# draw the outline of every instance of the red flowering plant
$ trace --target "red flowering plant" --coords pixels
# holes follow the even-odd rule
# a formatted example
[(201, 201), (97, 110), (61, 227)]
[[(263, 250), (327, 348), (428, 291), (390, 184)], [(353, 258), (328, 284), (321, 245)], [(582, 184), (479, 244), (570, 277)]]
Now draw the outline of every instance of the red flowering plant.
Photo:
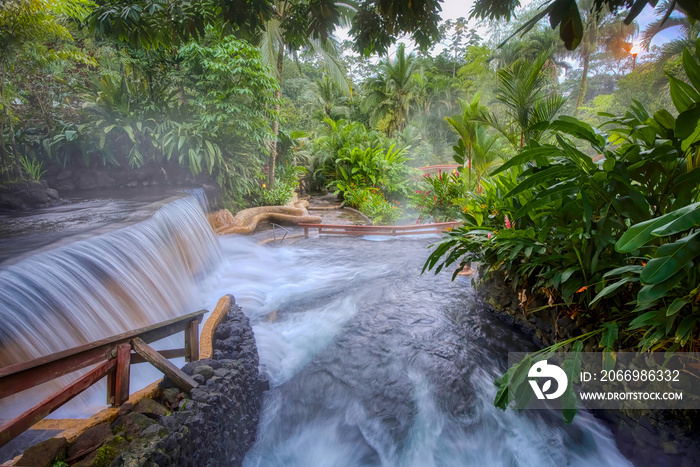
[(460, 219), (462, 210), (461, 206), (464, 196), (464, 188), (459, 173), (455, 172), (449, 173), (444, 173), (440, 171), (436, 174), (425, 174), (419, 188), (411, 197), (411, 203), (419, 212), (417, 223), (442, 222), (451, 221)]

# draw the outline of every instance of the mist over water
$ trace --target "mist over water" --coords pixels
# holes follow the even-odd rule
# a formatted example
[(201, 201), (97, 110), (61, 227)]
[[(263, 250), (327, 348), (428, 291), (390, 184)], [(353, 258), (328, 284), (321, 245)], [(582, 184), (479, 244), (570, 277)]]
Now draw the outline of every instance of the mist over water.
[[(505, 368), (508, 351), (530, 350), (532, 344), (517, 331), (493, 317), (479, 301), (466, 280), (450, 281), (450, 274), (419, 274), (434, 238), (373, 239), (320, 237), (259, 247), (253, 239), (232, 236), (216, 239), (208, 225), (200, 201), (190, 195), (165, 205), (144, 222), (32, 256), (0, 270), (0, 280), (9, 285), (0, 292), (2, 358), (21, 361), (204, 308), (212, 310), (221, 296), (230, 292), (252, 321), (263, 371), (273, 386), (265, 395), (257, 441), (245, 460), (245, 466), (482, 466), (627, 465), (606, 427), (587, 414), (580, 414), (572, 425), (564, 425), (558, 413), (501, 411), (493, 407), (494, 380)], [(104, 387), (99, 387), (60, 411), (57, 416), (86, 416), (104, 405)], [(132, 366), (132, 391), (160, 377), (147, 365)], [(4, 403), (1, 419), (17, 408)], [(181, 344), (182, 336), (174, 336), (170, 347)]]
[(517, 331), (493, 317), (476, 298), (467, 280), (450, 281), (450, 275), (419, 274), (434, 238), (389, 240), (323, 237), (263, 248), (246, 239), (227, 237), (221, 239), (224, 263), (205, 291), (213, 298), (231, 292), (252, 320), (263, 371), (270, 377), (272, 389), (266, 393), (257, 442), (246, 458), (244, 466), (465, 466), (630, 465), (617, 449), (609, 431), (588, 414), (580, 414), (572, 425), (564, 425), (559, 413), (501, 411), (493, 407), (494, 380), (505, 368), (508, 351), (527, 350), (533, 345)]

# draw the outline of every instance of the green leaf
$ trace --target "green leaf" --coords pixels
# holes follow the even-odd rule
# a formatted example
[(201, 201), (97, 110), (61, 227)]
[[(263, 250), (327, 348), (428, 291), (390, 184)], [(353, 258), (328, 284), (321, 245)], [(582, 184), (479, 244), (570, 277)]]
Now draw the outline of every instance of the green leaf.
[(550, 129), (560, 131), (589, 142), (598, 149), (601, 150), (605, 147), (606, 143), (605, 137), (594, 130), (592, 126), (573, 117), (567, 116), (560, 116), (558, 119), (553, 121), (550, 125)]
[(697, 209), (700, 203), (695, 203), (653, 219), (636, 224), (629, 228), (615, 244), (615, 250), (621, 253), (628, 253), (637, 249), (644, 245), (653, 238), (652, 232), (656, 229), (682, 216), (687, 213)]
[(659, 284), (671, 277), (678, 272), (687, 264), (700, 254), (700, 238), (696, 238), (700, 233), (699, 231), (682, 238), (671, 244), (668, 248), (673, 248), (673, 253), (667, 256), (655, 257), (648, 262), (640, 274), (641, 283), (645, 285), (655, 284)]
[(661, 310), (655, 310), (646, 312), (638, 316), (638, 317), (631, 321), (628, 327), (628, 330), (633, 330), (654, 324), (658, 324), (662, 323), (665, 319), (665, 313)]
[(607, 347), (603, 349), (602, 356), (602, 369), (607, 371), (611, 371), (614, 369), (616, 362), (616, 353), (612, 347)]
[(553, 197), (559, 198), (568, 194), (573, 194), (581, 190), (577, 183), (564, 182), (564, 183), (557, 184), (539, 193), (538, 197), (531, 200), (519, 209), (514, 215), (515, 218), (519, 218), (528, 213), (542, 206), (550, 204)]
[(614, 283), (607, 286), (600, 291), (590, 303), (589, 306), (592, 307), (596, 304), (602, 299), (614, 293), (618, 289), (624, 285), (633, 282), (638, 282), (638, 279), (634, 277), (625, 277), (620, 280)]
[(562, 414), (566, 423), (571, 423), (578, 411), (578, 401), (574, 389), (574, 383), (579, 381), (579, 375), (581, 374), (582, 358), (581, 354), (583, 346), (579, 339), (573, 343), (572, 349), (567, 358), (563, 363), (563, 369), (567, 376), (568, 382), (567, 388), (562, 397)]
[(667, 293), (669, 291), (685, 277), (687, 276), (687, 272), (683, 270), (677, 272), (674, 276), (658, 284), (648, 285), (644, 286), (639, 292), (637, 296), (638, 307), (645, 307), (664, 297)]
[(685, 346), (687, 342), (690, 338), (692, 336), (692, 332), (697, 323), (699, 318), (696, 316), (688, 316), (684, 318), (678, 326), (676, 332), (675, 340), (680, 343), (681, 346)]
[(559, 165), (557, 164), (533, 174), (529, 176), (504, 196), (509, 198), (526, 190), (528, 190), (540, 184), (547, 184), (549, 181), (563, 178), (575, 171), (571, 166)]
[(666, 316), (672, 316), (678, 313), (686, 304), (691, 303), (691, 301), (686, 299), (678, 298), (676, 298), (668, 308), (666, 314)]
[(680, 217), (652, 231), (652, 235), (659, 237), (674, 235), (700, 225), (700, 205), (698, 208), (684, 214)]
[(700, 89), (700, 66), (695, 60), (692, 56), (687, 48), (684, 48), (682, 55), (682, 59), (683, 67), (691, 83), (695, 89)]
[(697, 130), (698, 122), (700, 119), (700, 106), (694, 104), (691, 108), (680, 114), (676, 120), (674, 130), (675, 136), (682, 140), (687, 138), (693, 134)]
[(491, 175), (495, 175), (504, 171), (510, 168), (520, 166), (526, 163), (533, 161), (538, 158), (544, 157), (558, 153), (561, 150), (555, 146), (549, 145), (545, 146), (523, 150), (518, 155), (514, 156), (494, 171)]
[(623, 274), (627, 272), (632, 272), (639, 273), (644, 267), (640, 265), (629, 265), (617, 268), (616, 268), (605, 273), (603, 276), (605, 278), (618, 275)]
[(685, 112), (687, 110), (695, 103), (700, 101), (700, 96), (691, 86), (675, 77), (668, 75), (671, 97), (674, 104), (679, 113)]
[(618, 338), (618, 327), (617, 323), (613, 322), (607, 322), (603, 324), (603, 331), (599, 345), (599, 347), (613, 347)]

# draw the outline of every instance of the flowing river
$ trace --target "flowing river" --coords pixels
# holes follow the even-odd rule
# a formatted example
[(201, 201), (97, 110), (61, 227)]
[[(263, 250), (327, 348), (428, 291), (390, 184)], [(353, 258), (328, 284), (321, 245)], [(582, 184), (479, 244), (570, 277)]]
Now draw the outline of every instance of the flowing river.
[[(0, 317), (6, 325), (0, 331), (3, 358), (11, 360), (36, 356), (202, 308), (213, 309), (219, 297), (231, 292), (252, 321), (263, 370), (273, 386), (265, 395), (257, 441), (246, 458), (245, 466), (421, 466), (629, 466), (605, 425), (586, 413), (579, 414), (573, 424), (565, 426), (558, 413), (499, 411), (492, 403), (496, 390), (492, 380), (504, 370), (508, 352), (532, 349), (532, 343), (517, 330), (493, 317), (465, 280), (450, 281), (450, 274), (419, 274), (435, 237), (388, 239), (341, 237), (316, 237), (259, 247), (253, 239), (230, 236), (217, 239), (208, 227), (200, 201), (191, 195), (162, 205), (148, 219), (0, 266)], [(103, 387), (65, 409), (64, 414), (98, 408), (104, 396)], [(133, 373), (134, 388), (145, 385), (156, 376), (149, 372)]]

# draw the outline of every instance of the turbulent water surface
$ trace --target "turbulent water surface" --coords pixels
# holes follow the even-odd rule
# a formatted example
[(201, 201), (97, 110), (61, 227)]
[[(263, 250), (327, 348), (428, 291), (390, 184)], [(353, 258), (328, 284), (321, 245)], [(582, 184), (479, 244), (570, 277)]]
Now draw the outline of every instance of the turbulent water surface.
[(531, 344), (520, 333), (491, 316), (475, 297), (467, 280), (450, 281), (450, 274), (419, 275), (433, 239), (392, 239), (377, 242), (366, 239), (322, 237), (300, 241), (290, 246), (260, 247), (240, 238), (221, 239), (225, 263), (211, 284), (213, 297), (231, 291), (253, 321), (263, 369), (274, 387), (266, 393), (258, 440), (246, 459), (245, 466), (468, 466), (627, 465), (606, 428), (588, 414), (581, 414), (573, 425), (564, 425), (559, 414), (542, 412), (523, 413), (501, 412), (491, 404), (495, 395), (494, 378), (504, 369), (508, 351), (528, 349)]
[[(606, 427), (585, 413), (578, 416), (572, 425), (564, 425), (557, 413), (499, 411), (493, 407), (493, 379), (504, 370), (508, 351), (526, 350), (532, 344), (517, 331), (494, 318), (475, 297), (467, 280), (450, 281), (450, 274), (419, 274), (434, 238), (375, 239), (318, 237), (260, 247), (254, 240), (233, 236), (216, 239), (207, 223), (200, 191), (161, 206), (142, 220), (56, 247), (44, 248), (0, 266), (0, 321), (0, 354), (6, 365), (201, 309), (213, 309), (219, 297), (230, 292), (252, 320), (263, 370), (273, 386), (266, 394), (257, 441), (245, 460), (246, 467), (419, 466), (615, 466), (626, 465)], [(59, 411), (57, 416), (84, 416), (104, 406), (104, 387), (99, 387)], [(0, 418), (6, 418), (41, 397), (41, 390), (3, 401)], [(136, 365), (132, 371), (132, 391), (158, 377), (147, 365)], [(168, 347), (182, 342), (182, 336), (175, 336)]]

